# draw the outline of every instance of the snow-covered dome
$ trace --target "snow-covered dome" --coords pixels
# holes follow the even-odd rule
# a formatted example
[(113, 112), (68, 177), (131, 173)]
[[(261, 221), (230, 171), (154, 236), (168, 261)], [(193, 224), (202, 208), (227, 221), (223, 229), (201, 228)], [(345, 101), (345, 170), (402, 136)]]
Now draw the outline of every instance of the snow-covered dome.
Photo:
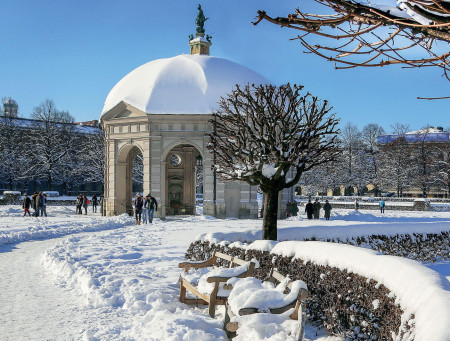
[(267, 79), (248, 68), (228, 60), (207, 55), (181, 55), (170, 58), (160, 59), (149, 62), (135, 69), (118, 82), (112, 89), (107, 97), (102, 111), (102, 115), (122, 101), (131, 105), (148, 114), (209, 114), (217, 108), (217, 103), (221, 97), (229, 93), (236, 84), (263, 84), (268, 83)]

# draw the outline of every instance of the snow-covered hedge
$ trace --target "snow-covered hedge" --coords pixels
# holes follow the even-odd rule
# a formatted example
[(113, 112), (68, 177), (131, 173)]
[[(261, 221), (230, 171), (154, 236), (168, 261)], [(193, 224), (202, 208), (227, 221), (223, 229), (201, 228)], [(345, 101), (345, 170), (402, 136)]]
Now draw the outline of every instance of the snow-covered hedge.
[[(433, 262), (450, 259), (450, 231), (443, 231), (440, 233), (428, 233), (398, 234), (389, 236), (383, 235), (373, 235), (348, 238), (344, 240), (339, 238), (322, 239), (322, 241), (347, 244), (373, 249), (387, 255), (399, 256), (424, 262)], [(303, 240), (307, 241), (315, 241), (319, 239), (311, 238)]]
[(414, 261), (398, 257), (379, 255), (374, 251), (343, 244), (316, 242), (276, 242), (256, 241), (249, 245), (239, 242), (224, 242), (213, 244), (205, 240), (199, 240), (191, 244), (186, 254), (186, 258), (194, 260), (203, 260), (209, 258), (215, 250), (247, 259), (256, 258), (260, 263), (260, 268), (255, 271), (255, 276), (264, 280), (273, 266), (292, 279), (300, 279), (306, 282), (311, 294), (307, 302), (307, 309), (311, 319), (334, 334), (344, 334), (351, 340), (383, 340), (448, 341), (450, 334), (447, 327), (450, 323), (450, 286), (447, 280), (438, 274)]

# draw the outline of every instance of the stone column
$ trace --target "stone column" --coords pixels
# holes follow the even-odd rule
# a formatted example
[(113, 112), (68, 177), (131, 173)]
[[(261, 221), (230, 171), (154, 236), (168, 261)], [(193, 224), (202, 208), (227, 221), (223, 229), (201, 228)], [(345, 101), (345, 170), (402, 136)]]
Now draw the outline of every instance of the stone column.
[(155, 217), (165, 218), (165, 191), (166, 173), (166, 169), (165, 162), (161, 159), (162, 155), (162, 136), (151, 136), (150, 141), (150, 178), (149, 191), (156, 199), (158, 203), (158, 210), (155, 214)]

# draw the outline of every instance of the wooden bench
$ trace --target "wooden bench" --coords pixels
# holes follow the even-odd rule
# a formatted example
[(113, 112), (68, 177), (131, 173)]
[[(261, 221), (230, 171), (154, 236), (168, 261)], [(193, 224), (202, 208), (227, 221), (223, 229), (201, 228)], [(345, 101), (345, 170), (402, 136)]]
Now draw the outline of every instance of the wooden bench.
[[(293, 320), (298, 320), (298, 325), (297, 332), (295, 336), (296, 340), (301, 341), (304, 339), (305, 327), (305, 301), (308, 295), (308, 290), (302, 287), (298, 291), (298, 295), (296, 295), (295, 299), (280, 307), (270, 307), (261, 311), (256, 307), (246, 307), (239, 309), (237, 318), (233, 318), (236, 316), (233, 312), (230, 306), (230, 302), (227, 302), (226, 307), (226, 311), (224, 325), (229, 338), (236, 336), (236, 332), (239, 327), (239, 316), (241, 316), (265, 312), (273, 314), (282, 314), (290, 309), (294, 308), (293, 312), (289, 317)], [(273, 268), (270, 273), (268, 281), (273, 283), (275, 286), (287, 280), (285, 276), (282, 275)], [(287, 286), (289, 292), (292, 288), (293, 281), (288, 281)], [(229, 288), (232, 285), (227, 284)]]
[[(180, 277), (180, 302), (188, 304), (205, 304), (209, 305), (209, 313), (211, 317), (215, 317), (215, 305), (225, 305), (230, 290), (220, 288), (220, 284), (226, 282), (233, 277), (243, 278), (248, 276), (252, 276), (255, 266), (255, 262), (249, 262), (216, 251), (213, 257), (203, 262), (183, 262), (178, 265), (179, 268), (184, 268), (184, 272), (188, 273), (190, 269), (198, 270), (203, 269), (204, 275), (207, 283), (212, 283), (213, 289), (209, 292), (199, 290), (198, 283), (189, 280), (187, 275), (183, 274)], [(229, 268), (219, 267), (218, 260), (224, 260), (229, 262)], [(191, 293), (197, 298), (186, 298), (186, 291)], [(207, 271), (211, 272), (208, 275)], [(211, 268), (211, 270), (204, 269)]]

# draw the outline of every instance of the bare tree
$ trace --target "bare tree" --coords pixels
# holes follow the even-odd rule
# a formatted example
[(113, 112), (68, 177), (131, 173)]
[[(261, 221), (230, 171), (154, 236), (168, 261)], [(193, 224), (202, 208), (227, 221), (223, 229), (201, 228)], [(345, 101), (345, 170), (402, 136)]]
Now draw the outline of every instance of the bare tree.
[(33, 127), (33, 148), (30, 152), (33, 166), (28, 169), (28, 174), (32, 174), (38, 178), (46, 178), (48, 189), (51, 189), (52, 184), (55, 179), (62, 179), (63, 175), (58, 173), (68, 153), (72, 151), (72, 146), (76, 137), (73, 132), (74, 128), (74, 118), (66, 111), (59, 111), (52, 100), (48, 99), (33, 109), (32, 117), (36, 120)]
[(236, 87), (227, 97), (220, 99), (218, 111), (214, 113), (211, 123), (216, 127), (209, 135), (210, 139), (208, 150), (216, 152), (215, 172), (224, 180), (242, 180), (253, 186), (259, 186), (264, 194), (263, 239), (277, 240), (277, 213), (279, 191), (296, 185), (304, 172), (335, 159), (338, 152), (335, 146), (338, 120), (334, 115), (328, 115), (331, 110), (327, 101), (322, 101), (308, 93), (302, 93), (303, 86), (287, 84), (279, 87), (267, 85)]
[(26, 147), (28, 141), (22, 137), (21, 132), (14, 123), (15, 119), (12, 117), (5, 116), (0, 118), (0, 178), (7, 182), (10, 190), (13, 190), (13, 182), (19, 180), (23, 171), (23, 166), (25, 165), (24, 158), (25, 156), (23, 152)]
[(301, 33), (296, 37), (309, 53), (313, 53), (329, 61), (334, 62), (337, 69), (342, 69), (358, 67), (379, 67), (395, 64), (400, 64), (409, 67), (436, 67), (441, 68), (446, 78), (450, 80), (450, 54), (449, 50), (450, 34), (450, 6), (448, 0), (400, 0), (398, 7), (378, 5), (370, 2), (362, 3), (350, 0), (315, 0), (330, 14), (309, 14), (300, 9), (284, 17), (271, 17), (264, 11), (258, 11), (258, 17), (254, 25), (264, 20), (280, 26), (297, 30)]
[(410, 144), (412, 151), (414, 162), (411, 169), (411, 182), (417, 187), (421, 189), (423, 197), (426, 198), (431, 188), (439, 183), (439, 165), (438, 160), (440, 159), (438, 150), (435, 142), (431, 136), (432, 128), (427, 127), (418, 131), (414, 134), (415, 141)]
[(360, 190), (359, 185), (361, 181), (359, 179), (363, 173), (359, 163), (360, 153), (362, 149), (362, 140), (361, 133), (356, 126), (348, 122), (342, 129), (339, 138), (340, 147), (342, 152), (340, 156), (342, 170), (341, 171), (342, 180), (347, 186), (358, 187), (358, 191)]
[(379, 152), (377, 142), (377, 137), (384, 134), (384, 129), (379, 125), (374, 123), (370, 123), (363, 128), (362, 133), (362, 139), (364, 147), (365, 153), (365, 157), (367, 169), (366, 170), (366, 177), (369, 182), (376, 186), (377, 186), (378, 172), (378, 166)]
[(378, 182), (379, 180), (380, 185), (386, 188), (395, 188), (398, 197), (402, 197), (403, 193), (403, 190), (411, 185), (410, 176), (410, 169), (412, 165), (412, 158), (411, 151), (406, 142), (404, 136), (401, 135), (393, 141), (382, 146), (379, 163)]

